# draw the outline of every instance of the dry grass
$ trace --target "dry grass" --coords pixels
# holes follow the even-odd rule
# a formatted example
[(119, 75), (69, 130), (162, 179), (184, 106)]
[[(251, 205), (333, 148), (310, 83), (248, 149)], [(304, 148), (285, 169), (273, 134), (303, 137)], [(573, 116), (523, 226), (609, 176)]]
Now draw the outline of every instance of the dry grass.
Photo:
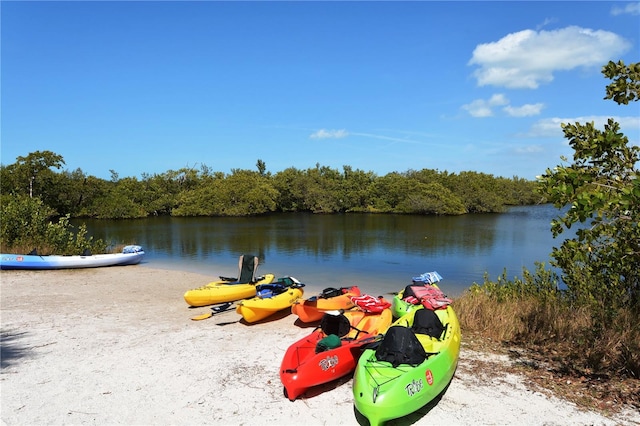
[(596, 324), (592, 314), (587, 308), (571, 308), (558, 302), (542, 303), (534, 297), (523, 297), (498, 302), (485, 292), (468, 292), (454, 301), (465, 341), (475, 350), (487, 350), (510, 355), (514, 362), (513, 366), (538, 385), (583, 406), (608, 411), (622, 405), (630, 405), (640, 409), (640, 316), (628, 310), (619, 311), (610, 324)]

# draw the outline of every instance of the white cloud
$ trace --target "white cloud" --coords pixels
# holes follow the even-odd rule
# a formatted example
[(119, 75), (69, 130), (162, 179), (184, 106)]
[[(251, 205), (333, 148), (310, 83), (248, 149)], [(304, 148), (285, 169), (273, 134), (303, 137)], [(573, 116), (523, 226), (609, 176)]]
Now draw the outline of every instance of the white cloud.
[(544, 105), (543, 103), (530, 104), (526, 104), (518, 107), (510, 105), (510, 102), (508, 98), (502, 94), (494, 94), (489, 100), (479, 99), (475, 100), (468, 104), (461, 106), (464, 110), (468, 111), (471, 116), (479, 118), (494, 116), (494, 107), (505, 106), (501, 109), (509, 116), (514, 117), (523, 117), (539, 115)]
[(639, 129), (640, 127), (640, 117), (627, 116), (621, 117), (597, 116), (582, 116), (584, 117), (562, 118), (549, 118), (540, 120), (533, 124), (528, 132), (522, 136), (531, 137), (564, 137), (561, 127), (561, 123), (568, 124), (575, 124), (576, 122), (582, 124), (593, 122), (596, 129), (603, 130), (610, 117), (619, 123), (623, 133)]
[(518, 154), (531, 154), (541, 152), (545, 151), (544, 150), (540, 145), (529, 145), (527, 146), (519, 147), (514, 150)]
[(479, 99), (475, 100), (468, 104), (462, 106), (462, 108), (468, 111), (471, 116), (480, 118), (485, 117), (493, 116), (493, 107), (499, 106), (508, 105), (509, 101), (503, 94), (494, 94), (489, 100)]
[(582, 67), (600, 66), (609, 60), (620, 56), (631, 48), (631, 43), (614, 33), (602, 30), (595, 30), (573, 26), (551, 31), (525, 30), (507, 35), (496, 42), (481, 44), (476, 47), (468, 64), (480, 67), (474, 73), (479, 86), (491, 85), (512, 88), (524, 88), (535, 89), (541, 84), (552, 81), (554, 72)]
[(620, 125), (622, 131), (625, 132), (635, 130), (636, 134), (640, 129), (640, 117), (636, 116), (627, 116), (625, 117), (619, 117), (615, 119)]
[(338, 139), (346, 137), (349, 133), (344, 129), (338, 130), (331, 130), (321, 129), (310, 135), (310, 139)]
[(535, 104), (527, 104), (517, 107), (509, 105), (502, 109), (510, 116), (515, 117), (525, 117), (539, 115), (545, 104), (539, 103)]
[(640, 1), (635, 3), (627, 3), (624, 7), (614, 6), (611, 11), (611, 14), (615, 16), (625, 14), (634, 15), (640, 15)]
[(556, 118), (549, 118), (540, 120), (533, 124), (528, 132), (523, 136), (530, 137), (562, 137), (561, 123), (567, 123), (566, 119)]

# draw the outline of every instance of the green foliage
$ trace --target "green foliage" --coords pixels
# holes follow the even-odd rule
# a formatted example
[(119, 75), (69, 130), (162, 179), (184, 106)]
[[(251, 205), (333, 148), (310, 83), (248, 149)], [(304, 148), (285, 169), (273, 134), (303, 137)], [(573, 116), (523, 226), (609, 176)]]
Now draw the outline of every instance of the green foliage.
[(38, 242), (39, 238), (45, 235), (50, 218), (54, 215), (55, 211), (44, 204), (40, 198), (31, 198), (25, 195), (14, 195), (2, 194), (2, 219), (0, 222), (0, 235), (3, 253), (15, 246), (23, 246), (27, 247)]
[(182, 193), (178, 200), (178, 207), (172, 210), (172, 215), (177, 216), (240, 216), (264, 214), (275, 210), (278, 191), (270, 184), (269, 179), (258, 172), (244, 170), (233, 170), (230, 176), (210, 176), (205, 179), (204, 183)]
[(366, 172), (358, 169), (354, 170), (349, 166), (344, 165), (343, 168), (343, 175), (340, 199), (345, 211), (350, 212), (365, 212), (370, 211), (372, 203), (370, 189), (377, 176), (372, 172)]
[(510, 281), (506, 275), (506, 270), (493, 282), (485, 272), (483, 284), (474, 283), (470, 288), (470, 292), (474, 294), (481, 293), (486, 295), (495, 302), (500, 303), (517, 300), (533, 298), (537, 300), (541, 303), (547, 304), (556, 301), (560, 301), (564, 295), (558, 288), (559, 282), (559, 278), (556, 273), (551, 270), (546, 268), (544, 263), (536, 262), (536, 270), (533, 274), (525, 268), (523, 268), (523, 278), (515, 277)]
[(256, 215), (271, 212), (276, 209), (276, 200), (278, 193), (271, 185), (267, 179), (259, 172), (243, 170), (234, 170), (230, 176), (220, 181), (217, 197), (217, 202), (214, 206), (214, 215), (227, 216)]
[[(620, 125), (610, 118), (602, 131), (596, 129), (593, 123), (563, 124), (564, 133), (574, 151), (573, 164), (561, 165), (539, 177), (539, 192), (557, 207), (570, 206), (565, 215), (553, 220), (551, 229), (555, 237), (579, 223), (575, 238), (565, 240), (559, 248), (554, 248), (552, 254), (556, 264), (563, 272), (563, 280), (569, 288), (570, 294), (577, 303), (593, 305), (600, 313), (614, 312), (616, 308), (637, 306), (640, 295), (640, 197), (640, 171), (635, 168), (639, 160), (640, 147), (630, 146), (628, 140), (620, 131)], [(611, 78), (614, 72), (620, 72), (619, 78), (607, 88), (607, 97), (622, 103), (638, 98), (638, 65), (633, 63), (627, 70), (620, 62), (617, 66), (610, 62), (604, 69), (603, 73)], [(626, 84), (622, 79), (631, 77), (636, 79)]]
[(517, 178), (507, 179), (474, 172), (463, 172), (458, 175), (427, 169), (403, 173), (393, 172), (382, 177), (345, 165), (342, 172), (319, 164), (312, 168), (301, 170), (291, 167), (272, 175), (267, 171), (265, 161), (257, 160), (257, 171), (233, 169), (229, 175), (213, 171), (204, 164), (200, 169), (184, 168), (154, 175), (142, 174), (142, 181), (132, 177), (122, 178), (112, 169), (110, 181), (88, 176), (80, 169), (56, 173), (45, 166), (58, 167), (63, 163), (61, 156), (48, 152), (35, 152), (8, 166), (0, 166), (0, 183), (3, 194), (29, 194), (30, 182), (42, 201), (59, 215), (113, 219), (124, 219), (160, 215), (191, 216), (240, 216), (264, 214), (275, 211), (288, 212), (334, 213), (355, 212), (454, 215), (468, 213), (501, 212), (505, 205), (531, 204), (534, 199), (533, 182)]
[(459, 199), (448, 189), (436, 182), (432, 183), (426, 183), (416, 182), (409, 190), (405, 196), (398, 204), (396, 210), (405, 213), (431, 214), (440, 215), (457, 215), (466, 213), (465, 207)]
[(286, 212), (307, 211), (305, 207), (305, 195), (307, 183), (307, 178), (304, 172), (295, 168), (291, 167), (277, 173), (273, 176), (272, 183), (278, 194), (276, 202), (280, 211)]
[(87, 237), (86, 225), (81, 225), (75, 233), (69, 222), (69, 215), (62, 217), (56, 222), (52, 221), (54, 211), (43, 203), (39, 197), (31, 198), (27, 196), (2, 195), (2, 220), (0, 224), (0, 243), (1, 251), (7, 253), (26, 253), (35, 248), (39, 254), (80, 254), (86, 249), (96, 252), (103, 252), (107, 249), (105, 243), (101, 240), (93, 240), (93, 237)]
[(639, 99), (640, 87), (640, 63), (633, 63), (626, 67), (623, 61), (614, 62), (610, 61), (603, 69), (603, 75), (613, 81), (606, 87), (606, 95), (604, 99), (613, 99), (616, 103), (626, 105), (631, 101), (635, 101)]
[(505, 200), (511, 200), (500, 195), (500, 186), (497, 180), (491, 175), (474, 172), (463, 172), (458, 175), (451, 175), (448, 180), (450, 186), (460, 197), (465, 207), (466, 211), (473, 213), (478, 213), (499, 212), (504, 210)]
[(18, 156), (14, 164), (2, 168), (2, 185), (1, 183), (2, 194), (25, 195), (29, 197), (40, 197), (46, 205), (53, 207), (56, 202), (58, 193), (55, 186), (57, 174), (50, 168), (60, 169), (64, 163), (63, 157), (50, 151), (37, 151), (24, 156)]

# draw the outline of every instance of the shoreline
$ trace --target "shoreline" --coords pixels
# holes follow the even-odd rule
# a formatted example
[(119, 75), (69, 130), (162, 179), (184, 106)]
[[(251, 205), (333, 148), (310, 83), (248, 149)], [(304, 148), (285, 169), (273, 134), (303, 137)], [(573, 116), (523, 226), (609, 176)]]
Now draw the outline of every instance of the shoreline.
[[(296, 325), (296, 317), (285, 312), (263, 322), (248, 325), (232, 308), (203, 321), (191, 321), (192, 316), (211, 311), (207, 308), (189, 308), (182, 298), (184, 292), (217, 279), (208, 275), (136, 265), (93, 269), (46, 271), (0, 271), (2, 339), (1, 419), (4, 425), (43, 424), (156, 424), (161, 425), (216, 424), (225, 425), (258, 424), (358, 425), (363, 420), (354, 413), (350, 377), (316, 389), (292, 403), (284, 396), (278, 373), (281, 358), (289, 345), (313, 329)], [(575, 405), (527, 388), (523, 377), (500, 372), (501, 357), (465, 349), (464, 336), (458, 369), (448, 389), (437, 404), (428, 406), (405, 418), (392, 421), (388, 425), (465, 424), (562, 424), (634, 424), (640, 420), (634, 413), (613, 417), (578, 409)], [(308, 285), (304, 290), (306, 298), (321, 290)], [(493, 365), (479, 374), (477, 367), (479, 362)]]

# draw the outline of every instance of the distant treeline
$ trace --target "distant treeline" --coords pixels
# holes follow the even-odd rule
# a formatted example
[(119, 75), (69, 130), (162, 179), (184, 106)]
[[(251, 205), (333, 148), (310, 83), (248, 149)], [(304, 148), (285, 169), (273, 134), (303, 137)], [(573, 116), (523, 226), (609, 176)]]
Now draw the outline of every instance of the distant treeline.
[(204, 165), (198, 168), (184, 168), (159, 174), (142, 174), (140, 179), (133, 177), (120, 178), (112, 169), (110, 181), (88, 175), (80, 169), (59, 171), (65, 163), (62, 156), (49, 151), (37, 151), (18, 158), (14, 164), (0, 166), (0, 186), (4, 204), (8, 201), (5, 197), (36, 197), (61, 216), (113, 219), (138, 218), (156, 215), (189, 216), (239, 216), (258, 215), (273, 212), (298, 212), (331, 213), (358, 212), (439, 215), (457, 215), (469, 213), (502, 212), (505, 206), (534, 204), (541, 199), (533, 192), (537, 183), (516, 177), (506, 178), (471, 171), (458, 173), (426, 169), (389, 173), (383, 176), (346, 166), (339, 170), (317, 164), (315, 168), (301, 170), (291, 167), (273, 174), (266, 171), (266, 163), (257, 159), (256, 170), (232, 169), (230, 173), (217, 172)]

